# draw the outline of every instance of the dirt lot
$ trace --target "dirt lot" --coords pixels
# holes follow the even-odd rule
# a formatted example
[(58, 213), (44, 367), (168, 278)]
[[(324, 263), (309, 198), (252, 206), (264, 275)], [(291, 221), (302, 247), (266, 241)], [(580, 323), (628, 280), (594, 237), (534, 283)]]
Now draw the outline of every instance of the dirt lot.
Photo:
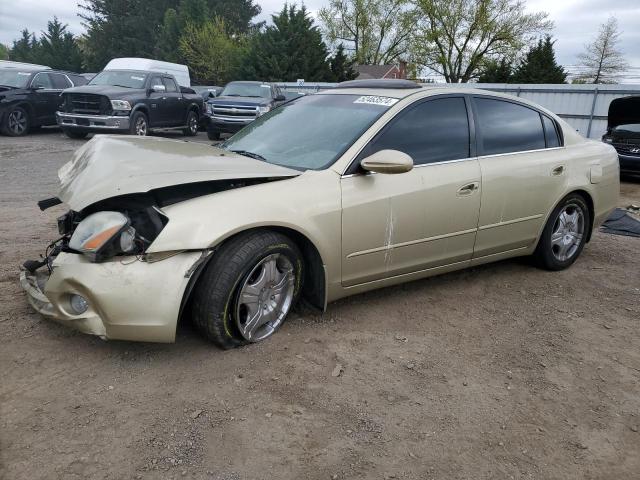
[[(640, 477), (640, 240), (596, 233), (577, 264), (565, 272), (551, 273), (532, 268), (524, 260), (509, 261), (353, 297), (330, 305), (325, 315), (295, 314), (272, 340), (225, 353), (202, 341), (189, 324), (181, 325), (175, 345), (108, 342), (71, 331), (33, 314), (18, 284), (18, 265), (26, 258), (36, 258), (55, 235), (54, 219), (64, 210), (59, 207), (41, 213), (34, 202), (56, 193), (56, 171), (82, 141), (70, 141), (54, 130), (18, 139), (0, 138), (0, 479), (160, 479), (181, 478), (241, 480), (266, 479), (522, 479), (627, 479)], [(640, 181), (624, 182), (621, 204), (640, 203)], [(345, 369), (339, 378), (331, 375), (338, 363)]]

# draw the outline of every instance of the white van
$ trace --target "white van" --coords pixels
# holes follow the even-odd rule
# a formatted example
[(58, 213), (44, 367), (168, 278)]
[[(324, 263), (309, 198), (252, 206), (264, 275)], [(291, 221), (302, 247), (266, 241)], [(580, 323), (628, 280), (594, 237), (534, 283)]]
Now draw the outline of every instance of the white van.
[(188, 66), (184, 65), (143, 58), (127, 57), (129, 58), (117, 58), (110, 60), (103, 70), (138, 70), (165, 73), (173, 75), (180, 86), (187, 87), (191, 86)]

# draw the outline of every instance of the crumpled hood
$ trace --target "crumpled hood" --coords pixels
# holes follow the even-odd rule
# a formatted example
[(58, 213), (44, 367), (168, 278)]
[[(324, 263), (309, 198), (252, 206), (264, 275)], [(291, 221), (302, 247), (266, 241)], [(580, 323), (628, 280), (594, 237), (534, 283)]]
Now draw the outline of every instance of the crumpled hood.
[(77, 212), (92, 204), (105, 199), (126, 194), (142, 193), (159, 188), (207, 181), (258, 178), (277, 178), (298, 176), (301, 172), (243, 156), (204, 144), (151, 137), (97, 135), (75, 152), (72, 160), (60, 168), (58, 175), (62, 186), (57, 197)]

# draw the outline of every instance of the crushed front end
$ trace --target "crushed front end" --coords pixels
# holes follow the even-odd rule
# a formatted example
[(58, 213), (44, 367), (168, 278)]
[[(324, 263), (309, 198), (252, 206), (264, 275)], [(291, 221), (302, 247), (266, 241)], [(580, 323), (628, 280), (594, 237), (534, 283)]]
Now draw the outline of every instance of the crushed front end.
[(42, 315), (86, 333), (109, 339), (167, 342), (174, 341), (177, 321), (180, 315), (182, 300), (195, 265), (203, 255), (202, 251), (180, 252), (165, 252), (157, 254), (145, 254), (146, 249), (160, 232), (167, 221), (160, 210), (144, 201), (144, 195), (135, 198), (113, 199), (96, 205), (81, 213), (70, 211), (58, 219), (60, 238), (48, 246), (42, 260), (25, 262), (20, 275), (20, 282), (27, 295), (29, 303)]

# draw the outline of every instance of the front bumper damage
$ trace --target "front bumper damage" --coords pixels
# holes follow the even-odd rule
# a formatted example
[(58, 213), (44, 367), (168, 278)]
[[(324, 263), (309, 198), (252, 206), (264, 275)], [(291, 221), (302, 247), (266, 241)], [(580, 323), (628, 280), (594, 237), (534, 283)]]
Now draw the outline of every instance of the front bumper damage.
[[(41, 314), (55, 321), (85, 333), (99, 336), (104, 339), (157, 342), (173, 342), (184, 296), (195, 268), (203, 258), (203, 251), (189, 251), (175, 254), (156, 261), (145, 261), (138, 257), (117, 257), (101, 263), (91, 263), (84, 255), (60, 252), (51, 265), (51, 275), (47, 270), (33, 272), (21, 271), (20, 282), (27, 295), (29, 303)], [(85, 297), (89, 308), (80, 315), (74, 314), (69, 302), (73, 294)]]

